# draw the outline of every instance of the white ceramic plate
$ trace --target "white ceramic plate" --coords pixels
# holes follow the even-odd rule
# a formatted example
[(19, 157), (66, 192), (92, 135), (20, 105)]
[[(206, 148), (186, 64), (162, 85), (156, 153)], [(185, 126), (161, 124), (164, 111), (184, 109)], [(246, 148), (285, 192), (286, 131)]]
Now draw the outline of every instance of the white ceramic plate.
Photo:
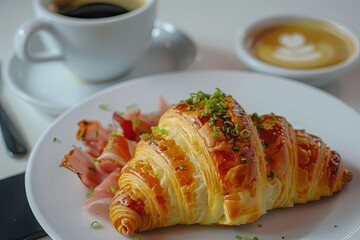
[[(58, 166), (63, 157), (71, 148), (73, 144), (78, 144), (75, 139), (77, 128), (77, 122), (83, 119), (98, 119), (104, 124), (110, 123), (112, 111), (124, 111), (128, 105), (135, 103), (145, 112), (157, 110), (158, 96), (163, 95), (170, 104), (187, 98), (189, 93), (198, 91), (213, 92), (216, 86), (225, 92), (234, 96), (248, 112), (268, 113), (273, 112), (285, 116), (296, 127), (304, 127), (310, 132), (320, 136), (334, 149), (340, 152), (348, 167), (354, 174), (353, 182), (333, 197), (287, 209), (272, 210), (254, 223), (236, 227), (202, 226), (176, 226), (137, 234), (142, 240), (153, 239), (235, 239), (236, 235), (257, 236), (261, 239), (298, 239), (348, 239), (360, 226), (360, 209), (359, 205), (360, 189), (359, 171), (360, 167), (360, 150), (359, 145), (360, 127), (360, 114), (330, 95), (310, 86), (280, 78), (252, 73), (227, 72), (192, 72), (151, 76), (119, 84), (101, 92), (63, 113), (42, 136), (31, 153), (26, 174), (26, 190), (31, 207), (39, 222), (53, 239), (127, 239), (115, 231), (107, 219), (103, 219), (99, 216), (89, 216), (81, 209), (88, 191), (80, 182), (76, 175), (65, 169)], [(92, 220), (99, 220), (105, 227), (100, 230), (94, 230), (89, 227)], [(109, 104), (109, 112), (99, 108), (99, 104)], [(53, 142), (54, 137), (59, 138), (60, 142)]]

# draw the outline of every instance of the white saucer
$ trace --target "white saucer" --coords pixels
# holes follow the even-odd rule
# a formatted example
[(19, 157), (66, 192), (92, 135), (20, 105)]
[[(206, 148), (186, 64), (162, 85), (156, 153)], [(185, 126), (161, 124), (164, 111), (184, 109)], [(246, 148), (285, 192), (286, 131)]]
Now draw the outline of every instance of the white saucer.
[[(83, 82), (72, 75), (65, 67), (62, 61), (56, 61), (40, 63), (32, 63), (21, 61), (12, 51), (8, 56), (3, 66), (3, 76), (5, 81), (15, 93), (19, 97), (33, 105), (43, 112), (53, 115), (57, 115), (78, 101), (108, 86), (133, 78), (158, 73), (176, 71), (182, 70), (191, 64), (195, 58), (196, 54), (196, 46), (190, 38), (170, 24), (165, 22), (158, 22), (152, 33), (153, 37), (153, 42), (151, 46), (133, 69), (127, 75), (113, 81), (104, 83), (97, 83), (91, 84)], [(31, 47), (36, 51), (41, 51), (44, 47), (40, 38), (34, 37)]]

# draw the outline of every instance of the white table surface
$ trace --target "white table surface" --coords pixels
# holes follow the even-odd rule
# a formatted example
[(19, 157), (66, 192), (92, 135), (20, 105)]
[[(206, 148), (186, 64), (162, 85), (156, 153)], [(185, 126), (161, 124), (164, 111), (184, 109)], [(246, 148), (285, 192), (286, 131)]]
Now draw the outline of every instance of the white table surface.
[[(303, 14), (326, 17), (346, 23), (353, 28), (356, 32), (360, 33), (360, 0), (341, 1), (337, 0), (304, 0), (300, 1), (284, 0), (228, 0), (224, 1), (208, 0), (159, 0), (159, 19), (170, 22), (190, 36), (197, 45), (199, 53), (197, 59), (187, 70), (225, 69), (234, 70), (246, 70), (237, 58), (234, 49), (234, 35), (238, 27), (256, 19), (275, 14)], [(25, 137), (30, 150), (42, 133), (54, 119), (37, 111), (31, 106), (15, 96), (0, 79), (0, 101)], [(18, 26), (24, 21), (33, 17), (33, 13), (30, 0), (0, 0), (0, 61), (3, 62), (8, 52), (12, 49), (14, 35)], [(360, 65), (340, 79), (323, 88), (360, 112)], [(16, 174), (25, 170), (28, 156), (17, 159), (10, 158), (1, 139), (0, 144), (0, 179)], [(352, 239), (360, 239), (359, 233)]]

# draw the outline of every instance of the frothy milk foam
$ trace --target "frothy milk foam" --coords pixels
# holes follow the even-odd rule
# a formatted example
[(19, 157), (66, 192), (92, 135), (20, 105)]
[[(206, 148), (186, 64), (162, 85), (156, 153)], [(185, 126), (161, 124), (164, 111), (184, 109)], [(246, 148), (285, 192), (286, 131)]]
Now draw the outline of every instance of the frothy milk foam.
[(247, 40), (249, 43), (250, 49), (253, 55), (266, 62), (284, 67), (295, 68), (316, 68), (330, 66), (346, 60), (354, 53), (354, 44), (350, 37), (344, 32), (332, 25), (319, 20), (301, 20), (303, 21), (277, 24), (273, 25), (250, 34)]

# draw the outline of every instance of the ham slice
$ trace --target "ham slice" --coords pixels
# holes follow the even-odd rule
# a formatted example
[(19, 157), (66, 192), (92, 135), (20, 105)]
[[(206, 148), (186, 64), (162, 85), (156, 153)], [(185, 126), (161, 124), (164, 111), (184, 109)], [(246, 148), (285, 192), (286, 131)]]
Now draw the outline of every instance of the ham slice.
[(110, 173), (119, 168), (121, 169), (125, 164), (129, 161), (133, 154), (135, 146), (135, 142), (126, 139), (119, 131), (114, 131), (110, 133), (109, 140), (102, 153), (99, 157), (95, 159), (95, 163), (100, 171), (106, 173)]
[(84, 185), (93, 190), (90, 194), (89, 199), (85, 202), (84, 207), (88, 209), (94, 206), (108, 209), (110, 201), (118, 187), (117, 181), (119, 177), (122, 167), (130, 160), (134, 153), (135, 146), (142, 133), (151, 133), (151, 127), (157, 125), (160, 118), (169, 107), (163, 97), (160, 96), (158, 112), (149, 114), (145, 114), (141, 113), (140, 109), (134, 108), (130, 109), (123, 115), (115, 112), (112, 117), (115, 126), (111, 128), (106, 128), (97, 120), (89, 121), (83, 120), (78, 123), (79, 128), (76, 135), (77, 140), (82, 142), (84, 146), (84, 150), (75, 146), (69, 153), (65, 155), (63, 160), (59, 166), (64, 167), (77, 174)]
[(90, 207), (95, 204), (103, 204), (107, 206), (105, 207), (108, 207), (111, 199), (114, 195), (117, 189), (118, 189), (118, 185), (117, 182), (120, 175), (120, 167), (115, 170), (104, 179), (101, 184), (98, 185), (89, 195), (89, 199), (85, 202), (84, 207)]
[(107, 143), (107, 142), (109, 138), (109, 130), (105, 129), (101, 124), (100, 122), (96, 121), (87, 121), (83, 120), (78, 123), (79, 128), (76, 136), (77, 140), (82, 141), (85, 146), (87, 147), (87, 151), (94, 157), (99, 157), (102, 152)]
[(141, 113), (140, 109), (136, 108), (132, 108), (127, 111), (124, 115), (122, 115), (116, 112), (113, 115), (113, 121), (117, 127), (123, 131), (125, 137), (133, 141), (139, 141), (141, 133), (151, 133), (151, 127), (156, 126), (160, 118), (165, 112), (169, 107), (164, 98), (160, 96), (159, 101), (159, 105), (158, 112), (154, 113), (145, 114)]
[(98, 171), (92, 159), (94, 158), (90, 154), (75, 146), (74, 146), (72, 150), (67, 154), (65, 155), (63, 160), (60, 164), (61, 167), (64, 167), (77, 174), (80, 179), (84, 185), (91, 189), (93, 189), (101, 183), (108, 175)]

